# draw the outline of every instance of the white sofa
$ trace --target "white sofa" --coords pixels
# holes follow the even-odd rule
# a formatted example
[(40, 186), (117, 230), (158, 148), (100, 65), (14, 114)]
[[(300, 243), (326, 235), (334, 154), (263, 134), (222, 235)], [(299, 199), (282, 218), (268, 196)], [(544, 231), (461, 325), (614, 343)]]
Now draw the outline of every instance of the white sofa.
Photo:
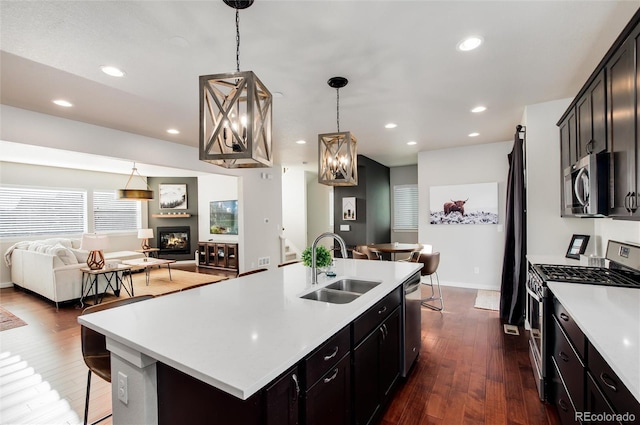
[[(81, 268), (87, 267), (86, 262), (88, 252), (79, 249), (80, 240), (57, 238), (37, 241), (20, 242), (11, 247), (5, 255), (5, 261), (11, 270), (11, 277), (13, 284), (32, 291), (57, 303), (81, 298), (82, 282), (82, 275)], [(121, 251), (117, 252), (104, 253), (106, 261), (117, 260), (119, 261), (145, 257), (142, 253), (131, 251)], [(104, 292), (105, 282), (99, 280), (99, 293)]]

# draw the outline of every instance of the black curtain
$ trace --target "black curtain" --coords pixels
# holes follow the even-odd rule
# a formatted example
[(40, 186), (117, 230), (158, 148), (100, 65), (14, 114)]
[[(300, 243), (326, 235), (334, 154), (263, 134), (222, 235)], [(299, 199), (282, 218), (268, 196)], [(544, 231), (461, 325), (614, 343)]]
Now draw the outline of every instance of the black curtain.
[(523, 126), (517, 125), (515, 134), (513, 150), (508, 156), (510, 166), (508, 175), (505, 226), (505, 246), (501, 285), (500, 316), (503, 322), (514, 325), (522, 325), (524, 321), (526, 296), (526, 289), (525, 285), (527, 268), (526, 253), (526, 199), (524, 169), (525, 171), (524, 154), (525, 133)]

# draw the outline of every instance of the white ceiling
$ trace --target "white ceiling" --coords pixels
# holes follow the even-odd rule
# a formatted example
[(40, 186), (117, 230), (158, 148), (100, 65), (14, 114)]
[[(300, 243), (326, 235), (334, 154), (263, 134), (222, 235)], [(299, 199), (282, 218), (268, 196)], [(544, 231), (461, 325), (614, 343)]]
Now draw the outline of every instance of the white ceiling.
[[(340, 129), (352, 131), (358, 138), (358, 152), (391, 167), (417, 163), (417, 151), (511, 140), (526, 105), (574, 96), (639, 6), (640, 1), (281, 1), (258, 0), (249, 8), (240, 12), (241, 70), (253, 70), (271, 91), (284, 94), (273, 101), (273, 137), (276, 162), (288, 166), (317, 162), (317, 134), (336, 130), (336, 92), (325, 83), (331, 76), (347, 76), (350, 84), (340, 91)], [(193, 146), (198, 146), (198, 75), (235, 71), (235, 10), (218, 1), (0, 1), (0, 101), (4, 104)], [(484, 37), (484, 45), (469, 53), (456, 50), (456, 43), (472, 33)], [(124, 78), (112, 78), (100, 72), (100, 65), (115, 65), (127, 72)], [(74, 103), (74, 108), (61, 108), (50, 102), (61, 97)], [(470, 109), (479, 104), (487, 105), (487, 112), (472, 115)], [(181, 131), (176, 137), (165, 133), (170, 126)], [(399, 124), (395, 130), (385, 130), (387, 121)], [(470, 132), (480, 132), (480, 137), (468, 138)], [(418, 142), (414, 147), (405, 145), (410, 140)], [(304, 138), (306, 146), (294, 143)]]

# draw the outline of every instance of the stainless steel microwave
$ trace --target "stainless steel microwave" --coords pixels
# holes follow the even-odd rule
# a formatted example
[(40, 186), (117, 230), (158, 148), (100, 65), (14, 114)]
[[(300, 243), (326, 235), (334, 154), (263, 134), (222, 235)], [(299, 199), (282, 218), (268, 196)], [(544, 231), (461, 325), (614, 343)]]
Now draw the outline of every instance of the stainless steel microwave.
[(590, 217), (603, 217), (607, 215), (609, 178), (609, 157), (607, 153), (600, 153), (598, 154), (591, 154), (584, 157), (571, 166), (565, 168), (563, 190), (564, 195), (563, 216)]

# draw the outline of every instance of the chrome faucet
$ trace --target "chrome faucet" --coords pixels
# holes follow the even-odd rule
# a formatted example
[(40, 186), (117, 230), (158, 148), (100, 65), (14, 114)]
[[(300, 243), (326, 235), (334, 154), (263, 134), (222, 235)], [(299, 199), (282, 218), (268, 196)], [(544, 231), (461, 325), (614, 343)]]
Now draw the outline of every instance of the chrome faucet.
[(312, 284), (317, 284), (317, 276), (316, 253), (316, 247), (319, 241), (323, 238), (327, 237), (331, 237), (338, 240), (341, 248), (342, 258), (348, 258), (348, 256), (345, 242), (342, 237), (334, 233), (330, 232), (325, 232), (318, 236), (313, 243), (311, 248), (312, 256), (311, 270), (312, 278)]

